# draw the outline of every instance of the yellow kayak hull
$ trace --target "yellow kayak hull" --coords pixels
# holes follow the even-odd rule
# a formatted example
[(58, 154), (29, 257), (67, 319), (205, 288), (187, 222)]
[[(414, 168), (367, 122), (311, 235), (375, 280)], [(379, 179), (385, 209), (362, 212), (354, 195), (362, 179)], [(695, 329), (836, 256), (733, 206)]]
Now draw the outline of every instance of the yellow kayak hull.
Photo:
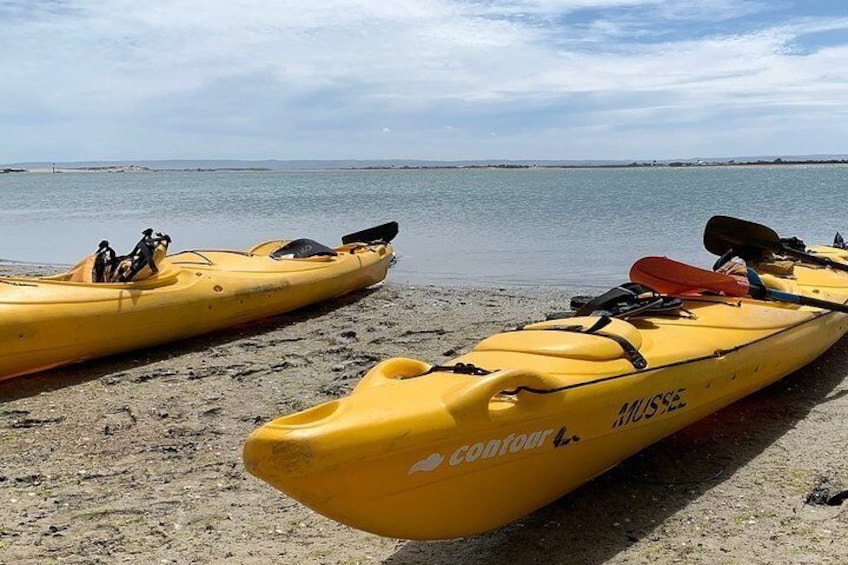
[[(803, 306), (736, 298), (708, 297), (685, 300), (686, 316), (668, 315), (609, 321), (602, 331), (628, 342), (648, 364), (643, 369), (614, 338), (575, 331), (599, 323), (598, 317), (572, 318), (543, 322), (489, 337), (447, 365), (462, 363), (491, 371), (487, 374), (459, 374), (410, 359), (390, 359), (372, 368), (349, 396), (272, 421), (249, 435), (242, 452), (247, 471), (333, 520), (383, 536), (413, 539), (443, 539), (477, 534), (508, 523), (560, 497), (651, 444), (808, 364), (848, 332), (848, 315)], [(788, 289), (843, 303), (848, 299), (848, 275), (831, 270), (798, 267), (795, 280), (780, 280)]]
[(90, 272), (90, 258), (65, 274), (44, 278), (0, 278), (0, 380), (45, 370), (59, 366), (172, 341), (287, 312), (376, 284), (384, 280), (393, 252), (389, 244), (347, 245), (336, 248), (337, 256), (290, 259), (274, 259), (268, 254), (286, 241), (262, 243), (248, 252), (230, 251), (188, 251), (166, 257), (159, 262), (159, 273), (136, 282), (120, 283), (85, 283), (81, 274)]

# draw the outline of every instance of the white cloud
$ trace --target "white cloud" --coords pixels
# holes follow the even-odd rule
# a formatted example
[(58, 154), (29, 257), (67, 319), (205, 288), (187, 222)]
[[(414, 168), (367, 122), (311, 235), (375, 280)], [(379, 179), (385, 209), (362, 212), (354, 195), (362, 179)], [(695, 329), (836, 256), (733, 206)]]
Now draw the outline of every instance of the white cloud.
[[(205, 3), (202, 10), (187, 0), (164, 1), (92, 0), (69, 3), (19, 1), (0, 4), (0, 64), (4, 69), (4, 88), (0, 90), (0, 125), (15, 132), (0, 147), (7, 159), (40, 159), (48, 152), (73, 158), (168, 157), (276, 157), (297, 152), (296, 158), (391, 157), (393, 151), (423, 158), (486, 158), (486, 154), (469, 155), (475, 139), (488, 139), (494, 121), (504, 157), (571, 158), (572, 154), (549, 155), (555, 144), (532, 143), (532, 139), (574, 135), (574, 126), (587, 136), (580, 148), (603, 147), (595, 158), (616, 158), (647, 149), (630, 131), (648, 132), (653, 123), (693, 137), (692, 149), (725, 153), (710, 145), (709, 127), (735, 128), (748, 115), (784, 122), (777, 128), (844, 128), (845, 113), (833, 116), (848, 95), (847, 47), (839, 44), (806, 52), (797, 45), (804, 35), (848, 30), (848, 18), (810, 17), (757, 22), (755, 15), (770, 3), (718, 0), (693, 6), (687, 2), (526, 0), (498, 1), (401, 0), (393, 2), (327, 0), (323, 2), (253, 0)], [(366, 133), (381, 115), (422, 140), (409, 139), (406, 147)], [(679, 157), (680, 140), (650, 148), (655, 158)], [(765, 152), (774, 132), (749, 140)], [(618, 131), (619, 146), (598, 136)], [(452, 147), (441, 142), (450, 123)], [(587, 17), (586, 10), (602, 10), (602, 19)], [(744, 29), (736, 18), (743, 15), (754, 23)]]

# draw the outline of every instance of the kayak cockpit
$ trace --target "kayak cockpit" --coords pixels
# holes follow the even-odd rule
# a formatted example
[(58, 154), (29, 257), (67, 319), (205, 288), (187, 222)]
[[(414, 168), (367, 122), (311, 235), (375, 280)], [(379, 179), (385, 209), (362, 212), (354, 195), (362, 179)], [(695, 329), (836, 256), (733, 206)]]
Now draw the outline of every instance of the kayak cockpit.
[(97, 252), (84, 258), (73, 267), (66, 272), (44, 278), (44, 280), (88, 284), (131, 285), (135, 287), (144, 281), (144, 286), (157, 286), (176, 278), (179, 269), (166, 260), (168, 247), (171, 241), (169, 236), (159, 233), (154, 238), (152, 229), (148, 229), (143, 232), (143, 237), (129, 254), (118, 257), (105, 239), (100, 242)]

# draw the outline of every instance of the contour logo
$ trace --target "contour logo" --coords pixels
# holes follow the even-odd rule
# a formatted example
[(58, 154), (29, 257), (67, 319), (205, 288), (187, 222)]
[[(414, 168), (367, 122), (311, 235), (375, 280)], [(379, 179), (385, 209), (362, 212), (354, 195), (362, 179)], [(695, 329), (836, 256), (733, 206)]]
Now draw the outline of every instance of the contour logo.
[[(501, 457), (516, 453), (520, 451), (532, 450), (540, 448), (545, 444), (552, 433), (553, 429), (534, 431), (528, 434), (517, 434), (512, 433), (503, 438), (497, 438), (458, 447), (451, 455), (449, 461), (450, 466), (472, 463), (480, 459), (487, 459), (495, 457)], [(441, 465), (445, 458), (441, 453), (433, 453), (425, 459), (417, 462), (410, 467), (408, 474), (420, 471), (428, 472), (434, 470)]]
[(408, 474), (420, 471), (431, 471), (435, 469), (444, 461), (444, 457), (438, 453), (434, 453), (425, 459), (417, 462), (409, 468)]

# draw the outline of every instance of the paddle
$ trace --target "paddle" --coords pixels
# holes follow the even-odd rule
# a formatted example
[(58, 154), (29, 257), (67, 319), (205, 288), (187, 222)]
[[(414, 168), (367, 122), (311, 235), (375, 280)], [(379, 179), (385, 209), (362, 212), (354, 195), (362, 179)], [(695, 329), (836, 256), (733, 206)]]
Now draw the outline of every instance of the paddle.
[(367, 243), (379, 241), (388, 243), (397, 236), (399, 230), (397, 221), (393, 221), (387, 223), (346, 235), (342, 237), (342, 244), (359, 243)]
[(635, 262), (630, 271), (630, 280), (653, 289), (663, 294), (672, 295), (690, 295), (697, 294), (707, 291), (719, 293), (729, 296), (744, 296), (748, 294), (748, 284), (734, 277), (688, 265), (663, 257), (645, 257)]
[(841, 263), (794, 248), (788, 244), (789, 240), (783, 239), (773, 230), (766, 226), (752, 222), (726, 216), (713, 216), (707, 223), (704, 234), (704, 244), (706, 249), (716, 255), (723, 256), (731, 252), (744, 255), (746, 249), (766, 250), (779, 254), (791, 256), (806, 262), (831, 267), (838, 270), (848, 271), (848, 264)]
[(829, 310), (848, 313), (848, 305), (836, 302), (822, 300), (767, 288), (759, 276), (753, 269), (747, 268), (747, 281), (685, 264), (663, 257), (647, 257), (637, 261), (630, 269), (631, 281), (648, 286), (661, 293), (668, 294), (689, 295), (704, 291), (718, 292), (728, 296), (742, 296), (749, 295), (754, 298), (772, 300), (816, 307)]

